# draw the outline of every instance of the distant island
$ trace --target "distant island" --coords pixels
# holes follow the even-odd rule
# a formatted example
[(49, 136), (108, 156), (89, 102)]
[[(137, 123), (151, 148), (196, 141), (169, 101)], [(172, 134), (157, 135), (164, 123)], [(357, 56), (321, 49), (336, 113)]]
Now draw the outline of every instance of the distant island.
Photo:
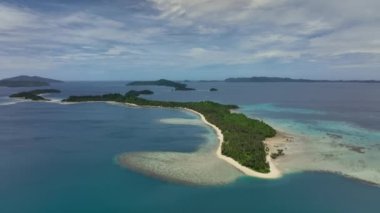
[(150, 90), (143, 90), (139, 91), (133, 90), (131, 90), (125, 94), (125, 96), (129, 96), (127, 97), (132, 96), (146, 95), (150, 95), (154, 94), (154, 92)]
[(217, 129), (222, 135), (219, 139), (220, 145), (217, 152), (218, 156), (238, 168), (242, 171), (247, 169), (253, 172), (265, 173), (267, 175), (271, 175), (270, 165), (268, 161), (266, 147), (263, 141), (267, 138), (272, 137), (276, 135), (276, 131), (271, 127), (262, 121), (249, 118), (243, 114), (237, 113), (233, 113), (230, 111), (239, 107), (235, 105), (225, 105), (209, 101), (193, 102), (181, 102), (165, 101), (149, 100), (139, 97), (140, 94), (153, 94), (153, 92), (148, 90), (142, 91), (136, 91), (132, 90), (123, 95), (118, 93), (92, 96), (71, 96), (62, 102), (66, 102), (110, 101), (131, 104), (138, 106), (180, 108), (189, 110), (200, 115), (205, 121)]
[(135, 81), (128, 84), (126, 85), (133, 86), (144, 86), (148, 85), (163, 86), (172, 87), (177, 91), (183, 91), (196, 90), (193, 88), (188, 88), (186, 84), (181, 83), (168, 80), (164, 79), (159, 79), (161, 80), (153, 81)]
[(59, 83), (63, 81), (61, 81), (37, 76), (30, 76), (22, 75), (16, 77), (8, 78), (0, 80), (0, 86), (7, 87), (34, 87), (49, 86), (51, 82), (52, 83)]
[(213, 92), (218, 91), (218, 89), (214, 88), (210, 88), (210, 90), (208, 91)]
[(47, 101), (50, 100), (43, 97), (39, 95), (42, 95), (40, 94), (55, 93), (60, 93), (60, 91), (55, 89), (42, 89), (40, 90), (35, 90), (24, 92), (22, 92), (10, 95), (9, 97), (14, 98), (21, 98), (36, 101)]
[(307, 82), (314, 83), (323, 82), (340, 83), (338, 82), (345, 83), (380, 83), (380, 81), (374, 80), (319, 80), (301, 79), (297, 79), (278, 77), (242, 77), (240, 78), (229, 78), (225, 79), (225, 82)]

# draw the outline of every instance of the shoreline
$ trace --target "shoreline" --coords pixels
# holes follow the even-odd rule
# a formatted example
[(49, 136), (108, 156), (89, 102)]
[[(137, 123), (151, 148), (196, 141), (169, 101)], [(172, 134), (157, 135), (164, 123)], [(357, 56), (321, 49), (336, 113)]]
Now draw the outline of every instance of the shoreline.
[[(172, 107), (150, 106), (141, 106), (136, 104), (126, 102), (124, 103), (119, 103), (128, 107), (133, 107), (142, 108), (146, 107), (151, 108), (160, 108), (175, 109), (184, 110), (195, 114), (200, 117), (202, 122), (211, 127), (215, 132), (217, 136), (218, 142), (218, 147), (215, 153), (218, 158), (224, 161), (235, 168), (241, 172), (245, 175), (257, 178), (268, 179), (277, 179), (283, 176), (282, 175), (281, 171), (276, 167), (269, 154), (267, 154), (266, 159), (269, 164), (270, 169), (270, 173), (262, 173), (255, 171), (252, 169), (242, 165), (231, 157), (226, 156), (222, 154), (222, 144), (224, 141), (224, 136), (219, 128), (213, 124), (208, 121), (207, 120), (204, 115), (194, 110), (188, 108), (180, 107)], [(109, 101), (105, 101), (104, 103), (113, 104), (120, 104), (117, 102)], [(262, 142), (265, 144), (269, 139), (276, 139), (277, 135), (272, 138), (269, 138)]]
[(276, 179), (282, 177), (282, 173), (280, 171), (274, 164), (272, 160), (268, 154), (266, 158), (269, 164), (270, 168), (270, 172), (268, 173), (261, 173), (253, 170), (240, 164), (240, 163), (236, 161), (232, 158), (224, 155), (222, 153), (222, 144), (224, 141), (224, 137), (221, 130), (216, 126), (212, 123), (208, 122), (204, 115), (194, 110), (186, 108), (180, 108), (198, 115), (205, 124), (213, 128), (214, 131), (216, 132), (219, 143), (216, 152), (217, 157), (231, 165), (240, 171), (244, 174), (248, 176), (259, 178), (268, 179)]
[[(218, 158), (224, 161), (238, 170), (244, 174), (244, 175), (258, 178), (267, 179), (276, 179), (282, 177), (281, 171), (276, 167), (269, 154), (267, 154), (266, 159), (269, 164), (270, 169), (270, 173), (262, 173), (255, 171), (252, 169), (242, 165), (231, 157), (226, 156), (222, 154), (222, 144), (224, 141), (224, 137), (221, 130), (216, 126), (208, 121), (207, 120), (204, 115), (194, 110), (188, 108), (180, 107), (172, 107), (150, 106), (142, 106), (135, 104), (126, 102), (122, 103), (112, 101), (99, 101), (101, 102), (109, 104), (126, 105), (124, 106), (131, 107), (142, 108), (146, 107), (153, 108), (168, 108), (184, 110), (195, 114), (199, 116), (202, 122), (209, 126), (213, 129), (217, 136), (218, 142), (218, 147), (215, 153)], [(89, 103), (100, 102), (98, 101), (87, 101), (83, 102), (85, 103)], [(50, 101), (46, 101), (44, 102), (57, 103)], [(277, 135), (274, 137), (269, 139), (274, 139)], [(267, 139), (262, 143), (266, 143)], [(64, 103), (67, 104), (72, 104), (70, 103)]]
[[(202, 122), (209, 126), (214, 130), (217, 135), (218, 141), (218, 147), (215, 153), (218, 158), (224, 161), (238, 170), (244, 174), (244, 175), (258, 178), (267, 179), (277, 179), (282, 177), (282, 172), (276, 167), (269, 154), (267, 154), (266, 159), (269, 164), (270, 169), (270, 173), (262, 173), (255, 171), (252, 169), (242, 165), (238, 162), (232, 158), (222, 154), (222, 144), (224, 141), (224, 136), (219, 128), (213, 124), (208, 121), (207, 120), (204, 115), (194, 110), (188, 108), (182, 107), (172, 107), (150, 106), (140, 106), (136, 104), (125, 102), (124, 104), (130, 107), (139, 107), (162, 108), (168, 108), (184, 110), (195, 114), (200, 117)], [(267, 139), (262, 143), (266, 144), (269, 139), (276, 139), (277, 135), (273, 137)], [(113, 103), (108, 101), (105, 103)]]
[[(282, 177), (282, 173), (274, 164), (269, 154), (267, 154), (266, 159), (269, 164), (270, 169), (270, 173), (262, 173), (255, 171), (252, 169), (242, 165), (231, 157), (226, 156), (222, 154), (222, 144), (224, 141), (224, 137), (221, 130), (216, 126), (208, 121), (207, 120), (204, 115), (194, 110), (187, 108), (181, 107), (168, 107), (175, 109), (178, 109), (188, 111), (197, 115), (201, 118), (201, 121), (212, 128), (215, 132), (217, 136), (218, 142), (218, 147), (215, 153), (218, 158), (224, 161), (232, 166), (244, 174), (248, 176), (259, 178), (268, 179), (276, 179)], [(167, 107), (153, 106), (140, 106), (136, 104), (126, 102), (122, 103), (111, 101), (100, 101), (108, 104), (116, 104), (125, 105), (128, 107), (143, 107), (164, 108), (168, 108)], [(90, 103), (99, 102), (99, 101), (85, 101), (85, 103)], [(48, 100), (50, 101), (42, 101), (44, 102), (55, 103), (59, 102)], [(266, 143), (268, 139), (262, 142)], [(66, 104), (72, 104), (70, 103), (63, 103)], [(277, 138), (275, 137), (269, 139)]]
[[(214, 125), (208, 122), (202, 114), (196, 111), (187, 108), (179, 107), (171, 107), (149, 106), (141, 106), (131, 103), (127, 102), (123, 103), (111, 101), (84, 101), (83, 103), (97, 103), (101, 102), (109, 104), (118, 105), (122, 105), (133, 108), (135, 107), (138, 108), (161, 108), (185, 110), (189, 112), (193, 113), (197, 115), (201, 118), (202, 122), (209, 126), (213, 128), (218, 137), (219, 143), (218, 148), (215, 152), (218, 158), (226, 162), (244, 174), (249, 176), (266, 179), (276, 179), (281, 177), (285, 174), (289, 173), (308, 172), (314, 172), (329, 173), (334, 174), (359, 181), (369, 183), (367, 184), (373, 185), (380, 186), (378, 182), (370, 180), (360, 177), (354, 176), (344, 172), (326, 169), (302, 169), (295, 171), (288, 171), (281, 166), (281, 170), (280, 171), (276, 165), (280, 164), (279, 161), (271, 159), (269, 154), (266, 157), (270, 167), (270, 173), (263, 173), (257, 172), (249, 168), (242, 165), (233, 159), (227, 156), (221, 154), (221, 148), (223, 141), (223, 135), (220, 129)], [(292, 138), (295, 136), (293, 134), (289, 134), (287, 129), (280, 128), (276, 125), (276, 129), (279, 130), (275, 136), (267, 139), (262, 142), (268, 146), (271, 152), (271, 143), (273, 148), (277, 143), (281, 143), (288, 138)], [(39, 101), (41, 102), (59, 104), (79, 104), (77, 103), (70, 102), (47, 101)], [(16, 98), (9, 98), (11, 99), (20, 100), (19, 103), (26, 102), (33, 102), (35, 101)], [(13, 104), (17, 104), (17, 102)]]

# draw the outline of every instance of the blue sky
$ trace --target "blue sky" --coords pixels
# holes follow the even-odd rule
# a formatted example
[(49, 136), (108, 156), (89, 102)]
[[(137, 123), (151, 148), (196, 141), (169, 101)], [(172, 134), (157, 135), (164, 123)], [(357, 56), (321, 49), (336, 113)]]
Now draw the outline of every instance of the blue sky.
[(11, 1), (0, 1), (0, 78), (22, 74), (47, 76), (67, 80), (127, 80), (164, 78), (175, 79), (223, 79), (227, 77), (256, 76), (281, 76), (320, 79), (380, 79), (380, 0), (240, 0), (64, 0), (15, 0)]

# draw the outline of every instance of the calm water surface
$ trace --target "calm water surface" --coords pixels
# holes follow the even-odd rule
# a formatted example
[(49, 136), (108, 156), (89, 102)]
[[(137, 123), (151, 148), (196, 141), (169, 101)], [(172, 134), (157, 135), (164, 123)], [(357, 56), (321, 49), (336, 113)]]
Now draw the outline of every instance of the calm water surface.
[[(141, 175), (119, 166), (114, 160), (115, 156), (124, 152), (145, 151), (170, 151), (191, 152), (204, 142), (203, 134), (208, 134), (207, 130), (199, 126), (168, 125), (158, 122), (159, 119), (172, 117), (183, 118), (193, 118), (193, 116), (180, 111), (163, 109), (139, 109), (101, 103), (64, 105), (51, 103), (15, 102), (5, 97), (9, 94), (23, 89), (0, 88), (0, 212), (14, 213), (121, 212), (231, 212), (240, 211), (259, 212), (263, 211), (274, 212), (378, 212), (380, 193), (380, 187), (341, 176), (327, 173), (309, 172), (292, 174), (278, 180), (270, 181), (244, 177), (233, 183), (222, 186), (204, 187), (181, 185)], [(372, 151), (376, 150), (380, 145), (377, 135), (380, 129), (380, 84), (315, 84), (271, 83), (265, 84), (189, 83), (198, 91), (182, 92), (172, 92), (170, 88), (160, 87), (148, 87), (156, 92), (151, 99), (187, 101), (194, 100), (210, 100), (241, 105), (241, 112), (287, 127), (293, 122), (293, 131), (310, 131), (320, 135), (330, 132), (343, 135), (349, 143), (360, 144)], [(52, 86), (61, 89), (64, 93), (51, 95), (54, 100), (73, 95), (98, 94), (113, 92), (125, 92), (134, 87), (129, 88), (125, 86), (125, 82), (71, 82)], [(371, 165), (373, 170), (379, 170), (380, 162), (376, 156), (371, 159), (376, 163)], [(206, 91), (214, 86), (220, 90), (214, 93)]]

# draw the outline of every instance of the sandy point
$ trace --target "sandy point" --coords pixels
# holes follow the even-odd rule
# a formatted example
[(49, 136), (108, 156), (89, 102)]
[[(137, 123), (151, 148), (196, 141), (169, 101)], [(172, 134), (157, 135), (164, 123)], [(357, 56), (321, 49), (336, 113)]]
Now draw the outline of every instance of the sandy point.
[[(224, 141), (224, 137), (221, 130), (216, 126), (207, 121), (207, 120), (204, 115), (194, 110), (186, 108), (183, 108), (188, 111), (189, 111), (198, 115), (204, 123), (213, 128), (217, 135), (219, 143), (216, 153), (217, 157), (223, 160), (233, 166), (240, 171), (246, 175), (258, 178), (269, 179), (275, 179), (279, 178), (283, 175), (282, 174), (279, 169), (275, 166), (272, 160), (268, 154), (267, 157), (267, 161), (269, 164), (270, 168), (270, 172), (268, 173), (261, 173), (253, 170), (247, 167), (242, 165), (238, 162), (233, 159), (233, 158), (226, 156), (222, 154), (222, 144)], [(276, 140), (275, 136), (272, 140)], [(268, 143), (267, 139), (264, 143)]]

